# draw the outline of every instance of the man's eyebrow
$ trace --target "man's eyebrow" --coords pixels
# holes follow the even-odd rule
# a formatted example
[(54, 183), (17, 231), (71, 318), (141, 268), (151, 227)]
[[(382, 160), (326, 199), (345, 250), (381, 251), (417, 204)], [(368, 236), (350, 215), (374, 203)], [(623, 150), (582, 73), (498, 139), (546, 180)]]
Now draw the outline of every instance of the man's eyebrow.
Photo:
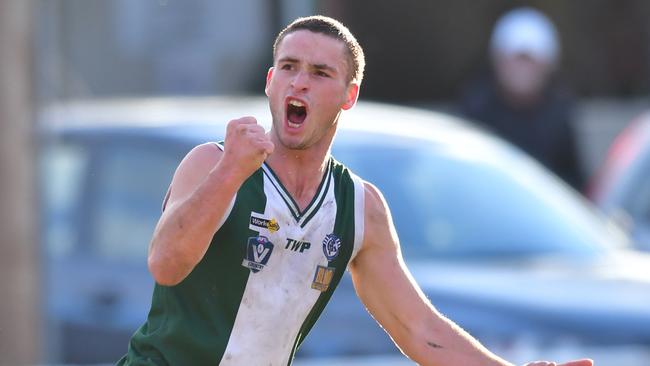
[[(329, 64), (313, 64), (309, 66), (311, 67), (318, 70), (326, 70), (332, 72), (338, 72), (338, 70), (336, 67), (328, 65)], [(294, 57), (288, 56), (286, 56), (281, 58), (276, 62), (281, 63), (298, 63), (301, 61), (300, 60)]]
[(291, 57), (284, 57), (280, 59), (279, 58), (278, 63), (284, 62), (295, 63), (299, 62), (299, 60), (295, 58)]
[(335, 72), (339, 71), (334, 67), (326, 64), (315, 64), (311, 66), (319, 70), (327, 70), (331, 72)]

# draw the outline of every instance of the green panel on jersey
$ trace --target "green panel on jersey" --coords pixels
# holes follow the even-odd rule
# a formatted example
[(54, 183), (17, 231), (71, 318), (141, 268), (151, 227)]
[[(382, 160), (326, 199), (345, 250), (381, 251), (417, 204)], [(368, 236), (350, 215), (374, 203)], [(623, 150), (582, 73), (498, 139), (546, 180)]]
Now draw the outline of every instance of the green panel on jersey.
[(229, 217), (215, 235), (204, 257), (184, 280), (176, 286), (167, 287), (156, 284), (153, 296), (151, 309), (146, 322), (134, 335), (129, 345), (128, 354), (117, 364), (132, 365), (150, 364), (161, 365), (214, 365), (219, 363), (226, 348), (248, 279), (251, 270), (242, 266), (248, 238), (259, 234), (249, 229), (249, 224), (251, 211), (264, 212), (266, 198), (263, 189), (263, 174), (261, 168), (246, 180), (240, 189)]

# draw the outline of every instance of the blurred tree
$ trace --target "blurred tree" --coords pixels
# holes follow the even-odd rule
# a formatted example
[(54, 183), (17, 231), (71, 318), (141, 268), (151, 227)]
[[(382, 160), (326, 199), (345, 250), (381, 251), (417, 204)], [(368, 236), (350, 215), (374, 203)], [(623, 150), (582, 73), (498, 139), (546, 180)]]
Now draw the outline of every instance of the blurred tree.
[(39, 360), (40, 341), (39, 300), (38, 282), (39, 276), (37, 241), (34, 178), (34, 145), (31, 140), (33, 124), (31, 119), (33, 109), (30, 66), (32, 62), (32, 0), (0, 0), (0, 181), (2, 185), (0, 191), (0, 201), (2, 205), (0, 212), (0, 337), (0, 365), (36, 364)]

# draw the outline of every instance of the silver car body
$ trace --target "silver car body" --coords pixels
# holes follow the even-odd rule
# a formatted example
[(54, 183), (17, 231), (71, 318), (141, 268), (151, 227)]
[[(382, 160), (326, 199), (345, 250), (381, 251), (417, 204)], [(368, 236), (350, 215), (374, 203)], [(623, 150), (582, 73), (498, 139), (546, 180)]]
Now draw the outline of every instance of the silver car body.
[[(332, 154), (383, 191), (393, 213), (407, 265), (433, 304), (490, 347), (518, 362), (547, 355), (600, 357), (598, 365), (647, 365), (650, 343), (650, 263), (648, 256), (629, 251), (627, 237), (606, 221), (582, 198), (519, 150), (464, 121), (434, 112), (374, 103), (361, 103), (344, 115)], [(105, 242), (97, 249), (76, 250), (74, 227), (62, 230), (71, 220), (69, 213), (45, 214), (44, 242), (48, 250), (47, 308), (50, 334), (49, 351), (51, 361), (82, 362), (107, 361), (90, 357), (103, 349), (108, 360), (125, 350), (129, 335), (145, 320), (153, 282), (146, 269), (146, 248), (160, 210), (150, 202), (147, 209), (138, 209), (137, 199), (148, 195), (158, 206), (177, 162), (192, 145), (222, 139), (226, 121), (250, 114), (268, 128), (271, 120), (264, 98), (209, 98), (191, 100), (124, 100), (70, 103), (50, 107), (42, 113), (42, 127), (45, 135), (44, 184), (46, 204), (59, 199), (74, 171), (74, 154), (95, 148), (113, 151), (107, 156), (124, 159), (106, 166), (134, 165), (127, 179), (111, 174), (100, 180), (111, 189), (124, 185), (130, 193), (120, 199), (86, 195), (85, 200), (106, 200), (113, 213), (94, 228)], [(299, 353), (296, 365), (327, 357), (403, 357), (358, 301), (347, 275)], [(95, 136), (87, 148), (67, 149), (62, 155), (51, 149), (67, 142), (70, 130), (80, 134), (80, 140)], [(120, 153), (107, 147), (131, 139), (137, 143)], [(144, 163), (135, 156), (141, 147), (151, 159), (164, 157), (164, 161)], [(100, 165), (84, 163), (90, 177), (102, 176)], [(625, 363), (611, 363), (609, 358), (626, 359)], [(115, 202), (123, 202), (119, 216)], [(147, 179), (155, 181), (140, 188)]]

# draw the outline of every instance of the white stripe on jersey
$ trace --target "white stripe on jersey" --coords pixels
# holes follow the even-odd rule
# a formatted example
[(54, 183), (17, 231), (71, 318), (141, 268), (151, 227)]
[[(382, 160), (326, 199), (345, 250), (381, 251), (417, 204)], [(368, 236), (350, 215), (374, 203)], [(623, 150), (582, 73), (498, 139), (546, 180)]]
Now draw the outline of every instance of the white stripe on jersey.
[[(286, 198), (281, 197), (282, 192), (276, 189), (270, 179), (270, 175), (264, 174), (264, 191), (268, 200), (262, 217), (269, 220), (274, 219), (279, 225), (278, 231), (259, 228), (259, 235), (266, 236), (274, 246), (267, 264), (257, 273), (250, 272), (244, 293), (223, 358), (220, 364), (225, 366), (238, 365), (265, 365), (284, 366), (288, 364), (294, 342), (299, 331), (306, 318), (322, 292), (311, 288), (318, 265), (327, 267), (328, 261), (323, 251), (322, 244), (324, 237), (333, 232), (337, 209), (334, 192), (335, 184), (330, 184), (323, 202), (313, 218), (302, 229), (285, 203)], [(353, 255), (357, 253), (363, 237), (363, 185), (360, 179), (354, 175), (355, 195), (355, 239)], [(287, 239), (310, 243), (309, 248), (299, 251), (303, 246), (292, 246)], [(242, 243), (232, 243), (232, 245), (242, 245)]]

